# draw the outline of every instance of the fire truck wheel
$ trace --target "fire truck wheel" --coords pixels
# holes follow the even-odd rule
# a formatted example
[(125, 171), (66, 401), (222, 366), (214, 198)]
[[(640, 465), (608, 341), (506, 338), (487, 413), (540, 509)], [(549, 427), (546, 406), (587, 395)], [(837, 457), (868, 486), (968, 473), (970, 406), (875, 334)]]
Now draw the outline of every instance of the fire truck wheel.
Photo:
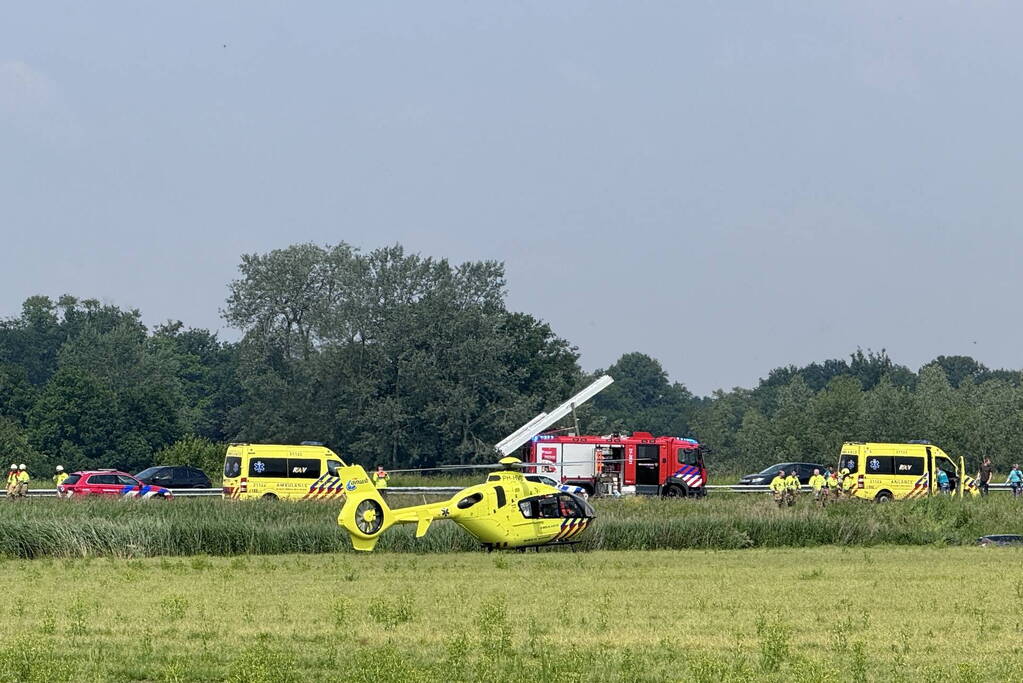
[(673, 484), (666, 487), (664, 494), (665, 497), (687, 497), (687, 492), (684, 487), (677, 485)]

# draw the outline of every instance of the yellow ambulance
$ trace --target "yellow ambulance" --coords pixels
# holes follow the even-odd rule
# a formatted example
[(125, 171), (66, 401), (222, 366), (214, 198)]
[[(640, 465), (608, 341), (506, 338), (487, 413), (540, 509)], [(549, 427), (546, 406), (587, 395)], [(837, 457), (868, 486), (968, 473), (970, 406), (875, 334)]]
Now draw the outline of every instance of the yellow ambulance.
[(333, 451), (316, 442), (304, 442), (300, 445), (283, 445), (232, 443), (227, 450), (224, 464), (223, 497), (229, 499), (257, 499), (324, 500), (340, 498), (344, 493), (344, 484), (337, 475), (338, 469), (346, 465)]
[(976, 482), (966, 474), (963, 458), (954, 460), (940, 448), (926, 441), (915, 441), (907, 443), (879, 443), (847, 442), (843, 444), (839, 461), (838, 471), (848, 470), (853, 483), (849, 491), (855, 497), (881, 502), (921, 498), (941, 493), (938, 483), (938, 470), (944, 471), (949, 481), (949, 494), (954, 495), (977, 495)]

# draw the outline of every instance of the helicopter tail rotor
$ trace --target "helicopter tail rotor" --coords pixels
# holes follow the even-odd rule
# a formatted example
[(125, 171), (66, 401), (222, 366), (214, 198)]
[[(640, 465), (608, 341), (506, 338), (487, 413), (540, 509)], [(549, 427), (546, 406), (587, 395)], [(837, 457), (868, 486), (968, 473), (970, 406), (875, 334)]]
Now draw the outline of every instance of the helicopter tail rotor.
[(338, 524), (348, 532), (356, 550), (369, 551), (373, 550), (381, 533), (396, 522), (393, 513), (362, 467), (357, 465), (338, 469), (338, 475), (345, 484), (345, 502), (338, 517)]

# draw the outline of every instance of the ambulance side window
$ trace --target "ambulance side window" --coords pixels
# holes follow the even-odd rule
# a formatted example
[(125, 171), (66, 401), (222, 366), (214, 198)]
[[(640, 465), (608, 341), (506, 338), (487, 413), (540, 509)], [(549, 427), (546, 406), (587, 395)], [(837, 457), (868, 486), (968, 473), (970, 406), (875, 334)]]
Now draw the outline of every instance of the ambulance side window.
[(288, 474), (287, 458), (250, 458), (248, 476), (253, 478), (270, 477), (286, 478)]
[(868, 455), (866, 459), (866, 470), (867, 474), (880, 475), (889, 475), (893, 473), (893, 456), (882, 456)]
[(920, 457), (902, 456), (894, 456), (894, 473), (900, 475), (910, 475), (919, 476), (924, 473), (924, 458)]
[(292, 478), (300, 478), (315, 479), (320, 476), (321, 466), (321, 461), (318, 459), (296, 459), (292, 458), (288, 460), (288, 476)]
[(856, 472), (858, 468), (858, 456), (853, 454), (843, 454), (841, 457), (841, 464), (840, 469), (845, 468), (849, 469), (850, 472)]

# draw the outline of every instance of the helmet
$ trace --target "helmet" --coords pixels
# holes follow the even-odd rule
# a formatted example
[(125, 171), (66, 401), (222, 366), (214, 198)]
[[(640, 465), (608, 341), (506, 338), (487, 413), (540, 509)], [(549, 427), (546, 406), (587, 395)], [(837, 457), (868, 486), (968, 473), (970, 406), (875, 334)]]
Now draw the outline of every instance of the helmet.
[(62, 465), (58, 465), (57, 467), (56, 465), (56, 471), (58, 472), (62, 472), (64, 469)]
[(25, 464), (23, 463), (19, 465), (19, 469), (22, 470), (26, 470), (27, 468)]
[(850, 474), (850, 470), (847, 468), (842, 468), (842, 469), (839, 474), (846, 475)]
[(11, 471), (12, 470), (14, 470), (18, 469), (17, 464), (13, 463), (10, 466)]

